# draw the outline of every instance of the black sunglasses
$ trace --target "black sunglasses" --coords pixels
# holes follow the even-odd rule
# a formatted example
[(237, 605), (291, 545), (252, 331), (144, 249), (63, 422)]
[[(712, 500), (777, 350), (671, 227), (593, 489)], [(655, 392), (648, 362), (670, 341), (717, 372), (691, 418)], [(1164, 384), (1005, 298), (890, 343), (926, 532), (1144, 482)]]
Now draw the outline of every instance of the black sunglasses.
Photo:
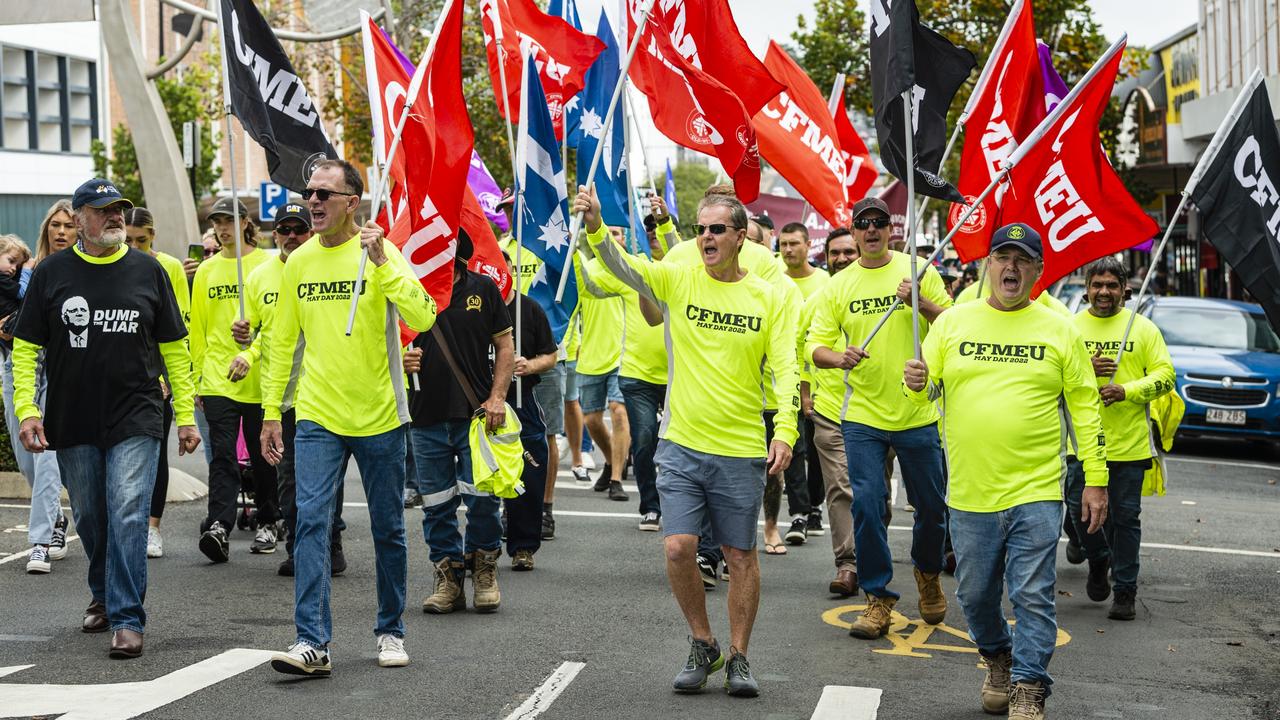
[(298, 236), (308, 233), (309, 229), (303, 226), (297, 225), (285, 227), (278, 226), (274, 229), (276, 233), (282, 236)]
[(857, 219), (852, 223), (856, 229), (865, 230), (874, 225), (875, 228), (880, 229), (888, 227), (892, 221), (889, 218), (879, 217), (874, 219), (862, 218)]
[(300, 193), (305, 200), (310, 200), (313, 195), (321, 202), (326, 202), (334, 195), (338, 195), (351, 197), (356, 195), (352, 193), (323, 189), (306, 188)]
[(739, 229), (743, 228), (720, 223), (715, 224), (707, 225), (695, 224), (693, 227), (695, 236), (701, 236), (704, 232), (708, 232), (713, 235), (719, 235), (725, 233), (730, 228)]

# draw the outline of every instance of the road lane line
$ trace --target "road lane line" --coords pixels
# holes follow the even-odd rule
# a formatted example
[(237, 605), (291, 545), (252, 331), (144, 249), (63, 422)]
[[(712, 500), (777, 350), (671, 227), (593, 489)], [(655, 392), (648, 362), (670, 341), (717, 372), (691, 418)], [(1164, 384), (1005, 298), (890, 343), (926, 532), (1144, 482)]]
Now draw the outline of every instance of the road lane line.
[(547, 710), (556, 699), (586, 665), (580, 662), (565, 661), (516, 709), (505, 720), (532, 720)]
[[(33, 547), (6, 557), (0, 559), (0, 565), (19, 560), (30, 556), (34, 548)], [(78, 535), (72, 535), (65, 538), (68, 545), (72, 542), (78, 539)]]
[(1229, 460), (1208, 459), (1173, 456), (1165, 455), (1164, 461), (1173, 461), (1197, 464), (1224, 465), (1239, 467), (1263, 469), (1280, 472), (1280, 465), (1270, 464), (1241, 462)]
[(882, 693), (882, 689), (847, 686), (828, 686), (823, 687), (823, 692), (810, 720), (876, 720)]

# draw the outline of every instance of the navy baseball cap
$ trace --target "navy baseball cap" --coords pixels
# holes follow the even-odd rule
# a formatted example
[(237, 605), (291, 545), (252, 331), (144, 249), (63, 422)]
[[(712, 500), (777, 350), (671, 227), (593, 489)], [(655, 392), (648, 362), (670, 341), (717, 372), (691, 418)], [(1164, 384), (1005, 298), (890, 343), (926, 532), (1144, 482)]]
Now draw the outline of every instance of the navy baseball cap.
[(1016, 247), (1022, 250), (1032, 257), (1038, 259), (1042, 257), (1042, 243), (1039, 234), (1032, 228), (1022, 223), (1013, 223), (997, 229), (992, 237), (990, 248), (992, 253), (1004, 247)]
[(87, 206), (99, 209), (118, 204), (124, 205), (124, 209), (133, 208), (133, 203), (129, 200), (124, 198), (114, 184), (109, 180), (102, 178), (94, 178), (82, 184), (75, 192), (72, 198), (72, 209), (78, 209)]
[(311, 229), (313, 226), (310, 211), (305, 207), (296, 203), (288, 203), (278, 211), (274, 221), (277, 227), (286, 220), (292, 219), (301, 222), (306, 228)]

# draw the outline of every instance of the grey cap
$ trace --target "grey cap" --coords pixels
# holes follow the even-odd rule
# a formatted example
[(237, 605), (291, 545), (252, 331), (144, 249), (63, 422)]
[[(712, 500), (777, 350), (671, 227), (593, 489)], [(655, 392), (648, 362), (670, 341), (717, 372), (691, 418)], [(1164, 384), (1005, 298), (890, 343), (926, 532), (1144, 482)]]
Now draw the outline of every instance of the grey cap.
[(869, 210), (878, 210), (883, 213), (887, 217), (892, 217), (887, 205), (883, 200), (877, 197), (866, 197), (854, 204), (852, 212), (852, 219), (856, 219), (865, 212)]
[(235, 206), (238, 206), (239, 216), (242, 218), (248, 218), (248, 211), (242, 203), (229, 196), (218, 198), (207, 214), (207, 218), (212, 219), (214, 216), (221, 215), (233, 216)]

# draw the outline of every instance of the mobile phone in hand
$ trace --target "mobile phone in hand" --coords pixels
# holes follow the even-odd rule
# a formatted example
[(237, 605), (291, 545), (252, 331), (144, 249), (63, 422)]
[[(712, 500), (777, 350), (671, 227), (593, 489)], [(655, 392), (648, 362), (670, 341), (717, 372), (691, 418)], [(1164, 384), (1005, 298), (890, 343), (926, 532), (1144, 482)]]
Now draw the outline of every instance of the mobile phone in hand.
[(191, 243), (188, 247), (188, 258), (197, 262), (202, 262), (204, 258), (204, 246), (200, 243)]

